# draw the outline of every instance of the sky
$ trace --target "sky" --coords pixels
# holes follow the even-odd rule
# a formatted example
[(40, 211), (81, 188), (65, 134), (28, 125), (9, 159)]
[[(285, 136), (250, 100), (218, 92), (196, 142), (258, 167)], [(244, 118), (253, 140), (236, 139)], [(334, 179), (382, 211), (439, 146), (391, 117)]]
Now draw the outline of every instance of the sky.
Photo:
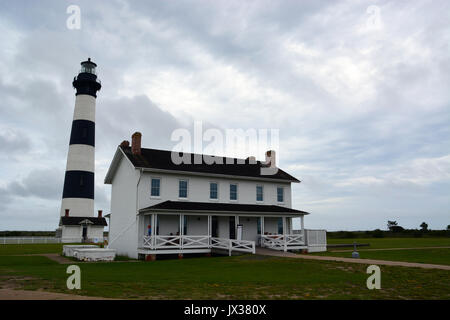
[[(102, 183), (118, 144), (136, 131), (141, 131), (143, 147), (171, 150), (176, 143), (170, 139), (174, 130), (184, 128), (191, 130), (195, 121), (201, 121), (204, 127), (219, 129), (279, 129), (278, 166), (302, 181), (292, 189), (293, 208), (312, 213), (304, 219), (306, 229), (361, 230), (386, 229), (387, 220), (394, 220), (406, 228), (418, 228), (424, 220), (431, 229), (446, 229), (450, 219), (450, 1), (240, 1), (27, 1), (0, 1), (0, 230), (53, 230), (57, 228), (75, 97), (71, 82), (80, 69), (79, 63), (89, 57), (98, 64), (97, 72), (102, 82), (96, 108), (96, 150), (95, 207), (109, 213), (111, 187)], [(74, 27), (73, 11), (66, 12), (70, 5), (77, 5), (80, 10), (79, 28)], [(225, 150), (226, 155), (233, 156), (236, 150)], [(262, 152), (256, 158), (265, 159)]]

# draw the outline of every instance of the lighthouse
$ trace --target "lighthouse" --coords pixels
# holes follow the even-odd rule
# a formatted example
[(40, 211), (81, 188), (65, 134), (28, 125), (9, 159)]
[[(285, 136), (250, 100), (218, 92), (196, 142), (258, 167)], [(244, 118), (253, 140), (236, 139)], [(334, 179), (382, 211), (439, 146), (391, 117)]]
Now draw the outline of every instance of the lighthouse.
[[(77, 239), (86, 240), (92, 237), (92, 232), (97, 224), (98, 228), (105, 223), (100, 210), (98, 217), (94, 217), (94, 193), (95, 159), (95, 113), (97, 93), (101, 88), (101, 83), (97, 77), (96, 72), (96, 65), (89, 57), (88, 60), (81, 62), (81, 68), (78, 74), (73, 80), (72, 85), (76, 89), (75, 100), (75, 105), (71, 130), (62, 197), (60, 216), (60, 229), (62, 233), (62, 238), (70, 239), (74, 241)], [(103, 232), (103, 225), (100, 230)]]

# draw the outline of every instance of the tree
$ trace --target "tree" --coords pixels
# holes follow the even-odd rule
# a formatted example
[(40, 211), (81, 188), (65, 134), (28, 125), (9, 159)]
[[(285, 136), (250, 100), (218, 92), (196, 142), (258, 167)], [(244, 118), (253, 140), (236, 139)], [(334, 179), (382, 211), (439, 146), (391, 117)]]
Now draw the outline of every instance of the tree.
[(399, 224), (395, 221), (389, 221), (388, 219), (387, 225), (388, 229), (392, 231), (392, 229), (393, 227), (398, 225)]
[(450, 230), (450, 225), (448, 225), (447, 228), (447, 230)]
[(422, 224), (420, 226), (422, 231), (424, 232), (428, 231), (428, 224), (426, 222), (422, 222)]

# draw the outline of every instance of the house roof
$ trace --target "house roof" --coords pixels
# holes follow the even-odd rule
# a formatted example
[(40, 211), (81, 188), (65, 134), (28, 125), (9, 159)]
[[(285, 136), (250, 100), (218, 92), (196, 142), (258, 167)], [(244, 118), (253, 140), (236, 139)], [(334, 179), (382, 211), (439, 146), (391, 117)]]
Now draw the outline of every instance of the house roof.
[(273, 205), (242, 204), (228, 203), (202, 202), (180, 201), (172, 201), (168, 200), (139, 210), (140, 212), (155, 211), (186, 211), (199, 212), (203, 211), (210, 212), (233, 212), (237, 213), (241, 212), (252, 213), (283, 213), (299, 215), (305, 215), (310, 213), (304, 211)]
[(107, 226), (106, 219), (102, 217), (103, 218), (93, 217), (76, 217), (72, 216), (66, 217), (65, 216), (60, 218), (60, 222), (59, 225), (77, 225), (86, 224), (98, 226)]
[[(271, 175), (265, 175), (261, 174), (261, 169), (268, 166), (259, 161), (250, 164), (248, 159), (226, 158), (216, 156), (215, 158), (223, 158), (223, 164), (214, 163), (210, 164), (206, 163), (204, 159), (204, 155), (191, 153), (179, 153), (179, 155), (191, 160), (190, 163), (185, 163), (177, 164), (172, 161), (172, 151), (152, 149), (142, 148), (140, 155), (136, 155), (131, 152), (131, 147), (119, 146), (119, 147), (130, 161), (135, 168), (142, 168), (174, 171), (213, 175), (236, 176), (262, 179), (267, 180), (274, 180), (290, 182), (300, 182), (299, 180), (279, 168), (275, 174)], [(110, 169), (105, 179), (105, 183), (111, 183), (113, 173)], [(201, 163), (194, 163), (194, 159), (201, 159)], [(118, 162), (113, 160), (112, 167)]]

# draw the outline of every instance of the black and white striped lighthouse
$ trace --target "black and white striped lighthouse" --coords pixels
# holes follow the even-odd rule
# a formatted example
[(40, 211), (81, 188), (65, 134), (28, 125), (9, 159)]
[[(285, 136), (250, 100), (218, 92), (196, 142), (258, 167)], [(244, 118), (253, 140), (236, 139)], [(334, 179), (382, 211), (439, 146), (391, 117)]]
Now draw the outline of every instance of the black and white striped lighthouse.
[(96, 64), (89, 59), (86, 61), (81, 62), (81, 69), (78, 75), (73, 79), (73, 86), (76, 90), (75, 106), (70, 139), (64, 183), (60, 216), (64, 216), (69, 214), (73, 217), (90, 217), (94, 216), (94, 182), (95, 160), (95, 112), (97, 92), (101, 89), (101, 84), (96, 75)]

